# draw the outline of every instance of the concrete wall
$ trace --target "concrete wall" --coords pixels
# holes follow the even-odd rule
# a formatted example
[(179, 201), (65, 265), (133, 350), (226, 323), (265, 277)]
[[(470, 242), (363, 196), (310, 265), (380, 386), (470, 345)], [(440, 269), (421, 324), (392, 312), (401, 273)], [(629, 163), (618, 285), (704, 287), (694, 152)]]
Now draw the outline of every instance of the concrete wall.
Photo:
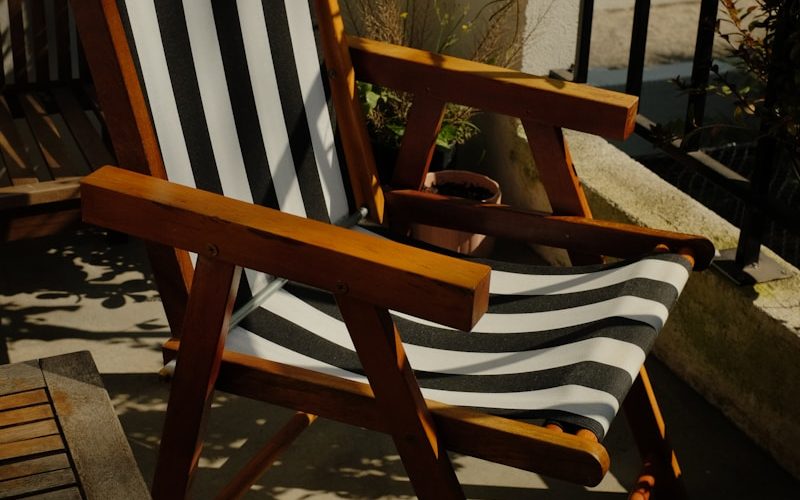
[(532, 32), (533, 34), (523, 51), (522, 69), (527, 72), (538, 75), (547, 75), (551, 69), (569, 68), (574, 63), (578, 21), (579, 0), (528, 0), (526, 8), (526, 32)]

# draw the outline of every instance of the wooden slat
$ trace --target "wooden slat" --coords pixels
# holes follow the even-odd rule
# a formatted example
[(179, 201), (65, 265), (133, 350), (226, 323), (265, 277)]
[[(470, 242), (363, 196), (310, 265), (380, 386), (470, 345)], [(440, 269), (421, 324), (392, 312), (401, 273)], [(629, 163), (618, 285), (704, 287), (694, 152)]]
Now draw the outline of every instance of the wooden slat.
[(36, 69), (36, 78), (37, 82), (48, 82), (50, 79), (48, 52), (47, 27), (44, 1), (35, 1), (30, 3), (32, 16), (31, 23), (31, 30), (33, 37), (33, 41), (34, 57)]
[(45, 105), (35, 93), (25, 93), (19, 96), (20, 103), (37, 141), (44, 155), (54, 179), (86, 175), (90, 170), (77, 145), (60, 117), (48, 114)]
[(714, 256), (714, 246), (709, 240), (700, 236), (653, 229), (626, 224), (580, 217), (563, 217), (520, 210), (504, 205), (489, 205), (474, 201), (409, 190), (387, 192), (387, 217), (393, 221), (422, 223), (454, 229), (581, 251), (588, 253), (617, 257), (634, 257), (653, 251), (659, 245), (666, 245), (671, 252), (679, 253), (688, 248), (695, 259), (696, 270), (706, 269)]
[(54, 419), (49, 419), (31, 423), (0, 428), (0, 445), (7, 443), (17, 442), (40, 437), (58, 434), (59, 430)]
[(336, 111), (336, 118), (339, 129), (345, 132), (341, 136), (350, 181), (357, 206), (366, 206), (369, 211), (369, 218), (379, 223), (383, 222), (384, 199), (370, 141), (367, 135), (365, 122), (357, 92), (355, 78), (341, 11), (336, 0), (320, 0), (315, 3), (325, 62), (331, 87), (331, 91)]
[(76, 199), (79, 198), (80, 190), (80, 177), (68, 177), (58, 180), (0, 188), (0, 209), (7, 209), (17, 207), (23, 207)]
[[(609, 465), (609, 457), (604, 447), (567, 433), (557, 434), (542, 427), (427, 400), (427, 404), (432, 414), (444, 445), (448, 450), (586, 485), (595, 485), (602, 480)], [(389, 423), (377, 406), (371, 388), (367, 385), (316, 372), (225, 350), (218, 383), (218, 389), (380, 432), (390, 433)], [(179, 348), (179, 342), (172, 340), (164, 345), (168, 359)]]
[(399, 333), (388, 311), (343, 295), (336, 295), (336, 300), (362, 365), (374, 392), (377, 404), (388, 423), (394, 442), (417, 495), (422, 498), (453, 499), (464, 498), (464, 494), (457, 479), (447, 453), (440, 440), (432, 417), (424, 400), (410, 364), (407, 359)]
[[(489, 267), (440, 255), (325, 224), (119, 169), (103, 168), (82, 180), (82, 204), (85, 221), (161, 243), (209, 255), (218, 255), (219, 259), (338, 293), (345, 291), (355, 297), (459, 329), (471, 329), (488, 307)], [(150, 224), (158, 219), (159, 225)]]
[(26, 500), (80, 500), (84, 497), (82, 497), (79, 489), (75, 487), (68, 487), (70, 488), (61, 489), (27, 497)]
[(128, 443), (89, 352), (84, 351), (40, 360), (40, 365), (50, 392), (59, 423), (84, 490), (89, 498), (148, 498), (149, 494), (134, 459)]
[(113, 156), (109, 153), (98, 132), (91, 123), (70, 89), (66, 87), (57, 87), (51, 91), (66, 122), (87, 160), (92, 170), (104, 165), (114, 164)]
[(2, 157), (2, 154), (0, 154), (0, 188), (12, 185), (8, 170), (6, 166), (5, 161)]
[(80, 224), (80, 209), (78, 199), (49, 204), (29, 206), (23, 209), (14, 209), (7, 212), (12, 217), (8, 220), (0, 219), (0, 241), (11, 241), (38, 237), (61, 233), (69, 229), (76, 227)]
[(15, 425), (42, 420), (53, 417), (52, 409), (49, 404), (41, 404), (32, 406), (0, 412), (0, 427)]
[(58, 79), (64, 81), (72, 79), (71, 56), (69, 26), (69, 17), (68, 0), (54, 0), (55, 18), (56, 46), (56, 50), (58, 62)]
[(415, 94), (423, 92), (446, 101), (557, 126), (583, 131), (615, 139), (624, 139), (633, 132), (638, 100), (635, 96), (575, 83), (560, 81), (476, 62), (365, 39), (350, 37), (351, 57), (359, 79)]
[(48, 398), (46, 393), (43, 389), (39, 389), (2, 396), (0, 396), (0, 410), (5, 410), (33, 405), (35, 404), (48, 403)]
[(77, 484), (72, 470), (68, 469), (60, 469), (1, 482), (0, 483), (0, 498), (6, 498), (26, 495), (54, 488), (62, 487)]
[(198, 256), (194, 280), (181, 333), (183, 341), (172, 383), (153, 485), (153, 496), (160, 498), (185, 498), (201, 452), (207, 412), (212, 400), (234, 301), (241, 273), (241, 268), (225, 262), (204, 256)]
[(443, 120), (445, 102), (424, 93), (414, 96), (413, 102), (408, 114), (408, 118), (393, 177), (391, 181), (392, 187), (398, 188), (421, 189), (435, 148), (436, 138)]
[(21, 185), (51, 179), (49, 172), (42, 158), (34, 154), (33, 150), (37, 145), (27, 143), (19, 131), (5, 98), (0, 96), (0, 147), (2, 151), (3, 158), (13, 185)]
[(0, 445), (0, 460), (4, 460), (66, 449), (64, 443), (60, 435), (50, 435), (17, 442)]
[(8, 365), (0, 365), (0, 394), (7, 395), (46, 387), (44, 379), (36, 361), (25, 362)]
[(27, 67), (27, 59), (25, 51), (25, 35), (23, 21), (23, 4), (22, 0), (8, 0), (11, 42), (14, 71), (14, 84), (23, 84), (28, 82)]
[(0, 465), (0, 481), (12, 479), (70, 467), (69, 459), (65, 453), (57, 453), (59, 454), (48, 455), (27, 460), (14, 462), (4, 465)]

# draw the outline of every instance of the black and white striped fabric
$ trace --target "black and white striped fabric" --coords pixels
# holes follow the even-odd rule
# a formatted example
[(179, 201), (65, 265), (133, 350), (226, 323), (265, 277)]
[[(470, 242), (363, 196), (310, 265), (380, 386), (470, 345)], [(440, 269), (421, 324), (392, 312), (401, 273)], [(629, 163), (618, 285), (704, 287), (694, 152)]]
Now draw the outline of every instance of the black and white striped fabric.
[[(173, 181), (326, 221), (338, 221), (353, 211), (343, 176), (308, 3), (296, 0), (183, 1), (119, 0), (149, 103), (169, 177)], [(688, 265), (680, 256), (661, 254), (612, 265), (564, 269), (492, 262), (490, 310), (472, 332), (460, 332), (398, 314), (396, 320), (425, 396), (445, 403), (474, 407), (517, 418), (552, 419), (590, 429), (602, 439), (689, 275)], [(228, 336), (228, 348), (354, 380), (365, 381), (353, 345), (330, 295), (291, 283), (271, 297)], [(247, 270), (241, 295), (262, 289), (268, 278)]]

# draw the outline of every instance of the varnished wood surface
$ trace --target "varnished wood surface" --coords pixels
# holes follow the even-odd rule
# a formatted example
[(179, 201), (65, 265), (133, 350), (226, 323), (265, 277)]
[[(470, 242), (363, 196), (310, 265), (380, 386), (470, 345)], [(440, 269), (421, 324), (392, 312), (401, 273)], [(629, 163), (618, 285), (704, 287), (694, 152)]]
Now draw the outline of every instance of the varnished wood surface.
[(638, 100), (635, 96), (588, 86), (526, 74), (516, 71), (457, 58), (355, 37), (348, 37), (357, 79), (416, 94), (422, 93), (438, 99), (529, 120), (591, 133), (614, 139), (624, 139), (633, 132)]
[(185, 498), (201, 452), (208, 408), (212, 400), (236, 291), (238, 287), (241, 268), (213, 257), (199, 256), (192, 288), (181, 332), (183, 346), (178, 355), (177, 364), (172, 383), (152, 491), (155, 499)]
[[(602, 445), (565, 433), (560, 434), (538, 426), (426, 400), (443, 445), (446, 449), (498, 463), (586, 485), (595, 485), (601, 481), (609, 466), (608, 454)], [(375, 403), (372, 389), (367, 385), (296, 367), (229, 351), (224, 351), (218, 385), (218, 389), (384, 433), (391, 433), (390, 423)], [(181, 343), (174, 339), (165, 344), (165, 349), (173, 356)]]
[(83, 220), (146, 239), (208, 255), (212, 254), (219, 259), (340, 294), (346, 293), (356, 298), (464, 330), (471, 329), (488, 307), (488, 286), (490, 270), (487, 266), (466, 262), (325, 224), (119, 169), (106, 167), (82, 179)]
[(704, 237), (582, 217), (556, 216), (519, 210), (505, 205), (483, 204), (475, 201), (410, 190), (400, 190), (387, 193), (387, 213), (389, 218), (397, 217), (404, 221), (410, 221), (536, 243), (584, 252), (617, 257), (633, 257), (652, 251), (660, 244), (666, 245), (670, 250), (677, 253), (687, 250), (695, 258), (695, 269), (700, 270), (707, 268), (715, 254), (713, 244)]
[(432, 97), (427, 94), (420, 94), (415, 96), (408, 114), (406, 129), (408, 133), (404, 134), (398, 156), (391, 184), (393, 188), (400, 188), (421, 189), (433, 155), (436, 143), (436, 139), (442, 123), (445, 109), (445, 102)]
[(35, 361), (0, 366), (0, 498), (35, 495), (35, 497), (104, 499), (109, 498), (149, 498), (149, 494), (89, 353), (79, 352)]

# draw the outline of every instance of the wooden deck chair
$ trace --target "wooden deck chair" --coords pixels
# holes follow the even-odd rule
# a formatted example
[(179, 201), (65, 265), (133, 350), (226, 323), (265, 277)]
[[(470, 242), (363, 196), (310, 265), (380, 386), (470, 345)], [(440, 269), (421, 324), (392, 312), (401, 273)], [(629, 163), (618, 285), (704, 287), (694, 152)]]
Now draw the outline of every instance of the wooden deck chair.
[[(636, 98), (446, 57), (345, 36), (336, 0), (263, 0), (177, 2), (144, 0), (75, 0), (73, 8), (118, 159), (124, 169), (104, 168), (83, 179), (84, 220), (145, 239), (174, 336), (165, 349), (177, 361), (153, 487), (156, 498), (185, 497), (202, 445), (205, 412), (215, 387), (300, 411), (256, 462), (267, 462), (318, 415), (392, 435), (417, 495), (424, 498), (463, 498), (446, 449), (584, 484), (598, 484), (610, 464), (601, 442), (626, 395), (642, 449), (665, 496), (677, 492), (677, 468), (646, 379), (636, 375), (692, 269), (707, 267), (714, 248), (704, 238), (592, 220), (561, 136), (561, 126), (621, 137), (631, 133)], [(446, 99), (522, 117), (558, 215), (531, 214), (503, 206), (491, 208), (417, 192)], [(368, 225), (345, 229), (336, 225), (359, 219), (363, 207), (373, 223), (394, 222), (399, 228), (411, 219), (569, 248), (576, 256), (593, 254), (623, 257), (619, 263), (560, 268), (457, 259), (373, 235)], [(380, 186), (354, 90), (353, 60), (357, 77), (413, 92), (416, 96), (400, 158), (395, 191)], [(228, 333), (234, 306), (262, 295), (268, 296)], [(223, 495), (235, 495), (255, 479), (247, 471)]]
[(101, 120), (80, 54), (78, 37), (67, 0), (9, 0), (0, 3), (0, 42), (2, 52), (0, 115), (0, 242), (52, 234), (79, 222), (79, 178), (100, 166), (114, 161), (102, 139)]

